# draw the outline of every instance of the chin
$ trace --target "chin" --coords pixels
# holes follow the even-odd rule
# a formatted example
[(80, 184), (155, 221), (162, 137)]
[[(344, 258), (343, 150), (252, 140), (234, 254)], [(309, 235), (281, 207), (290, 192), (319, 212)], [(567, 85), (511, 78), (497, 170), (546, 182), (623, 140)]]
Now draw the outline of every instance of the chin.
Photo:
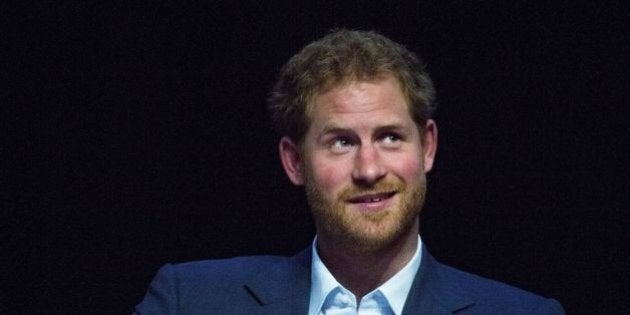
[(352, 226), (346, 226), (343, 237), (349, 245), (362, 251), (377, 251), (382, 249), (391, 247), (393, 244), (398, 242), (408, 234), (413, 225), (413, 222), (397, 222), (389, 215), (382, 220), (375, 222), (367, 220), (354, 221)]

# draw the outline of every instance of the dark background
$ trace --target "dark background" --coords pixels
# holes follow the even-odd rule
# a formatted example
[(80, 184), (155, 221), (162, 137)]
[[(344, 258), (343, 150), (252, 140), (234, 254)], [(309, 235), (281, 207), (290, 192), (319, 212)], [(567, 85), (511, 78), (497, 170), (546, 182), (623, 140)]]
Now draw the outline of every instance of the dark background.
[(129, 313), (141, 299), (154, 273), (164, 263), (265, 253), (289, 255), (310, 244), (314, 231), (302, 192), (287, 181), (276, 155), (278, 137), (268, 127), (265, 99), (281, 65), (303, 46), (335, 27), (375, 29), (422, 55), (438, 89), (440, 142), (437, 163), (429, 178), (428, 200), (422, 218), (422, 237), (433, 254), (445, 263), (558, 299), (570, 314), (623, 313), (629, 308), (628, 155), (628, 7), (624, 2), (512, 1), (497, 5), (479, 1), (460, 1), (370, 4), (363, 1), (284, 5), (262, 1), (186, 2), (38, 1), (0, 4), (2, 95), (0, 118), (1, 276), (1, 313)]

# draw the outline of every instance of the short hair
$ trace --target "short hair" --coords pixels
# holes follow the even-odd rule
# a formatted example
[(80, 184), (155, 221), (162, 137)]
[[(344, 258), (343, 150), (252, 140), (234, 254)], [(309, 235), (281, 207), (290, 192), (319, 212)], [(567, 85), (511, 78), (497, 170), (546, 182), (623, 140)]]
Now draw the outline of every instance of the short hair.
[(354, 81), (368, 81), (392, 75), (397, 78), (407, 102), (411, 116), (423, 134), (426, 121), (431, 118), (435, 109), (433, 84), (421, 60), (403, 46), (373, 31), (354, 31), (341, 29), (333, 31), (322, 38), (306, 46), (284, 65), (268, 99), (268, 103), (273, 126), (280, 135), (289, 137), (298, 144), (302, 143), (304, 137), (310, 126), (310, 116), (314, 96), (337, 86)]

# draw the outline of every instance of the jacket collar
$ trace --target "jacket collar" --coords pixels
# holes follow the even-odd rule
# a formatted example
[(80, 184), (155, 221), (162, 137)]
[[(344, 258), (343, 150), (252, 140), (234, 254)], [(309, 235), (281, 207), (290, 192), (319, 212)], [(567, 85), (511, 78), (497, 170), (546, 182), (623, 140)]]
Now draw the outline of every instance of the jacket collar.
[(465, 287), (458, 286), (459, 282), (456, 275), (451, 268), (437, 262), (423, 246), (422, 261), (420, 267), (416, 276), (403, 310), (403, 314), (411, 314), (420, 311), (429, 314), (450, 314), (474, 305), (475, 299)]
[(309, 247), (296, 255), (279, 264), (275, 264), (271, 269), (265, 270), (245, 284), (245, 288), (262, 307), (271, 314), (288, 313), (299, 313), (306, 314), (308, 310), (310, 294), (310, 282), (311, 248)]
[[(245, 288), (262, 307), (271, 314), (276, 313), (298, 313), (305, 314), (308, 310), (310, 293), (311, 259), (311, 246), (285, 261), (261, 273), (246, 284)], [(421, 311), (428, 314), (450, 314), (474, 305), (475, 299), (467, 289), (460, 286), (457, 275), (451, 268), (443, 265), (433, 258), (423, 244), (422, 251), (422, 260), (403, 310), (403, 314), (412, 314)]]

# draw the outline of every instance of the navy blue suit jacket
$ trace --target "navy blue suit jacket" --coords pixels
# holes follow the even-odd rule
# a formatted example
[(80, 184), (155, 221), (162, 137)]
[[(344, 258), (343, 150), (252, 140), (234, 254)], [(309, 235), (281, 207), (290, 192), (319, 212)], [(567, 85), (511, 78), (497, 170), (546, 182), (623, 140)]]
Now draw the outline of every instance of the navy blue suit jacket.
[[(221, 260), (211, 260), (163, 266), (152, 282), (144, 299), (135, 309), (135, 314), (307, 314), (309, 305), (310, 291), (310, 281), (311, 247), (292, 257), (264, 256), (241, 257)], [(565, 314), (559, 303), (507, 285), (457, 270), (437, 262), (423, 247), (421, 265), (414, 281), (403, 310), (404, 314)]]

